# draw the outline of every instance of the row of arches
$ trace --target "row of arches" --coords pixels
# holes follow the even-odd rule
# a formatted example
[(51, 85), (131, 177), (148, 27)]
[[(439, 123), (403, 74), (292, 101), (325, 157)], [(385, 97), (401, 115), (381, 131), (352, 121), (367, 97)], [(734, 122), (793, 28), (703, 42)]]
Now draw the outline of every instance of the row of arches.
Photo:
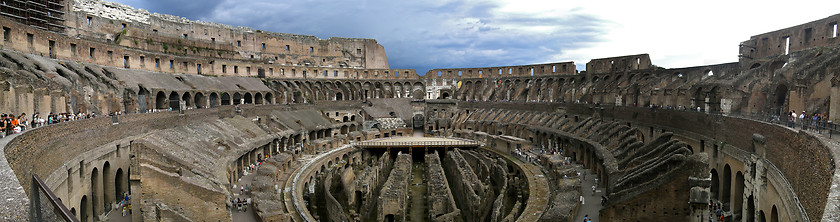
[(425, 87), (423, 82), (405, 82), (398, 80), (392, 81), (353, 81), (307, 80), (274, 80), (269, 83), (271, 88), (277, 90), (278, 94), (278, 102), (283, 103), (306, 103), (311, 101), (322, 100), (340, 101), (345, 100), (362, 100), (376, 98), (407, 98), (422, 99), (425, 92)]
[(111, 208), (113, 204), (120, 202), (123, 198), (125, 194), (129, 194), (130, 190), (128, 176), (129, 172), (120, 167), (113, 167), (109, 161), (105, 161), (101, 167), (93, 167), (90, 172), (89, 182), (90, 190), (82, 195), (77, 205), (70, 205), (70, 212), (82, 222), (90, 222), (97, 221), (97, 217), (112, 210)]
[(735, 219), (739, 220), (744, 219), (743, 221), (767, 221), (778, 222), (780, 218), (780, 214), (776, 204), (772, 204), (769, 215), (765, 215), (764, 208), (757, 211), (756, 206), (757, 201), (753, 194), (744, 195), (745, 187), (744, 173), (739, 170), (733, 170), (729, 164), (725, 164), (722, 171), (718, 171), (715, 167), (710, 170), (711, 178), (711, 186), (710, 190), (712, 199), (718, 200), (722, 203), (724, 210), (733, 212)]
[[(531, 78), (477, 79), (464, 80), (457, 89), (453, 98), (468, 101), (499, 101), (544, 102), (589, 103), (606, 104), (616, 104), (632, 106), (647, 106), (651, 105), (693, 108), (700, 107), (703, 111), (714, 112), (720, 111), (721, 99), (723, 93), (721, 87), (717, 85), (701, 84), (700, 79), (675, 78), (666, 80), (656, 79), (656, 75), (640, 73), (631, 75), (624, 81), (615, 81), (610, 75), (602, 76), (594, 76), (591, 81), (586, 81), (586, 77), (569, 78), (557, 77)], [(624, 78), (621, 74), (616, 78)]]
[(148, 90), (141, 87), (140, 92), (136, 95), (136, 99), (132, 99), (134, 95), (127, 94), (124, 99), (126, 111), (135, 110), (139, 112), (146, 112), (150, 110), (181, 110), (181, 103), (184, 103), (183, 109), (210, 108), (226, 105), (253, 104), (261, 105), (264, 104), (275, 104), (275, 98), (274, 93), (270, 92), (196, 92), (158, 91), (153, 95)]

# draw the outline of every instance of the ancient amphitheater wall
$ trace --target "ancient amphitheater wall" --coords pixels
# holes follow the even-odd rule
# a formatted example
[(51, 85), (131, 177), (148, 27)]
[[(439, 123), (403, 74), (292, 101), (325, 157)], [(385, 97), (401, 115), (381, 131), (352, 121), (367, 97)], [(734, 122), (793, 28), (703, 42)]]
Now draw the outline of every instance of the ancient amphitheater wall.
[(488, 78), (511, 77), (527, 77), (553, 75), (568, 75), (577, 73), (574, 62), (563, 62), (559, 63), (553, 63), (537, 64), (517, 66), (490, 67), (472, 68), (433, 69), (426, 72), (423, 78), (432, 79), (474, 78)]
[(803, 24), (753, 36), (748, 40), (741, 42), (739, 49), (739, 60), (741, 64), (741, 68), (747, 69), (754, 63), (753, 60), (762, 58), (789, 54), (789, 53), (817, 47), (835, 45), (840, 42), (838, 38), (838, 21), (840, 21), (840, 15), (832, 15), (832, 16)]
[[(718, 191), (713, 193), (725, 203), (729, 202), (734, 210), (740, 207), (743, 211), (733, 210), (737, 212), (753, 212), (748, 210), (751, 191), (754, 201), (753, 209), (768, 212), (773, 205), (777, 205), (777, 209), (783, 208), (786, 213), (777, 215), (802, 221), (808, 218), (820, 218), (826, 203), (824, 197), (827, 193), (833, 169), (831, 157), (819, 154), (828, 152), (826, 146), (811, 135), (775, 125), (750, 120), (719, 116), (712, 116), (694, 112), (659, 110), (652, 111), (644, 108), (620, 107), (609, 107), (602, 110), (592, 110), (584, 112), (599, 115), (603, 118), (613, 118), (628, 122), (636, 127), (649, 128), (652, 133), (669, 131), (690, 139), (694, 150), (708, 153), (712, 160), (710, 168), (713, 169), (713, 176), (718, 178)], [(773, 184), (766, 189), (760, 185)], [(651, 135), (647, 130), (643, 130), (647, 135)], [(736, 184), (745, 184), (737, 188)], [(806, 167), (800, 164), (808, 163)], [(579, 111), (583, 109), (571, 109)]]
[[(110, 35), (117, 36), (112, 38), (86, 39), (72, 38), (64, 34), (51, 32), (33, 28), (10, 20), (2, 20), (0, 24), (3, 28), (3, 41), (0, 41), (0, 47), (47, 57), (93, 63), (101, 65), (159, 72), (196, 74), (220, 76), (254, 76), (284, 78), (345, 79), (367, 78), (390, 79), (418, 79), (416, 71), (409, 69), (391, 69), (387, 67), (343, 66), (332, 63), (320, 64), (324, 59), (318, 60), (319, 64), (306, 63), (283, 63), (273, 61), (279, 56), (272, 56), (271, 60), (250, 57), (254, 55), (241, 55), (235, 50), (217, 49), (218, 44), (202, 44), (189, 40), (132, 37), (141, 33), (144, 29), (127, 28)], [(330, 45), (343, 45), (339, 41)], [(374, 60), (388, 60), (383, 58), (374, 58)]]

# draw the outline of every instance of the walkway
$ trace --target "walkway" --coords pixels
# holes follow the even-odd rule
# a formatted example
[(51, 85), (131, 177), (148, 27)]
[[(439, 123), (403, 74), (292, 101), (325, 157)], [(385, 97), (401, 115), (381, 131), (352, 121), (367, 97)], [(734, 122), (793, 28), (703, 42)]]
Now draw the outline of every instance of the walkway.
[(582, 170), (586, 175), (585, 179), (581, 175), (581, 188), (582, 194), (585, 200), (583, 205), (579, 208), (574, 220), (572, 221), (583, 221), (584, 216), (588, 215), (592, 220), (594, 222), (599, 221), (599, 212), (602, 207), (601, 202), (601, 196), (604, 195), (602, 188), (599, 186), (593, 195), (592, 187), (595, 182), (595, 176), (587, 169)]
[(9, 142), (20, 134), (14, 134), (0, 139), (0, 198), (0, 221), (28, 221), (28, 197), (9, 164), (5, 155), (5, 148), (8, 143)]
[[(256, 174), (256, 169), (252, 170), (247, 170), (242, 177), (238, 180), (237, 185), (234, 190), (234, 199), (239, 198), (245, 200), (250, 197), (250, 193), (246, 192), (240, 195), (239, 193), (239, 189), (247, 184), (250, 186)], [(235, 206), (232, 206), (231, 210), (231, 214), (234, 222), (257, 222), (256, 216), (254, 213), (253, 207), (250, 205), (247, 206), (247, 211), (243, 212), (237, 210)]]
[(132, 221), (131, 216), (131, 214), (126, 214), (126, 216), (122, 216), (122, 212), (121, 209), (114, 209), (108, 214), (106, 222), (107, 221), (112, 222), (130, 222)]

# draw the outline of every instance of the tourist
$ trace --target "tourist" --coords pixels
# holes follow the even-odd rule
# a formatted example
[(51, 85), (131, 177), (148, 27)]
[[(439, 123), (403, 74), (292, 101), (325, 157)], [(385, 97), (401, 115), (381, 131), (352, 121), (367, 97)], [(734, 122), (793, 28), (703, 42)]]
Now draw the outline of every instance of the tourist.
[(807, 130), (807, 126), (805, 122), (805, 111), (801, 111), (803, 112), (799, 115), (799, 121), (802, 127), (802, 129), (803, 129)]
[(17, 123), (18, 121), (18, 127), (22, 128), (19, 130), (22, 131), (26, 130), (26, 127), (28, 122), (26, 118), (26, 113), (22, 113), (22, 114), (18, 116)]
[(0, 114), (0, 138), (6, 137), (5, 136), (5, 128), (6, 130), (5, 120), (6, 114), (2, 114), (1, 116)]
[(581, 194), (580, 199), (581, 205), (584, 205), (585, 204), (585, 200), (583, 196)]

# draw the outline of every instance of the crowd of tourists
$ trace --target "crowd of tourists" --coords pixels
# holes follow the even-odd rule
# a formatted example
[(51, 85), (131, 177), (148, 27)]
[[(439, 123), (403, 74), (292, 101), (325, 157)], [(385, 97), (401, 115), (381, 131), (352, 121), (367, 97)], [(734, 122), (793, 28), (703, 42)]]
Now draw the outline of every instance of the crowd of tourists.
[(97, 116), (93, 113), (84, 113), (80, 112), (75, 114), (71, 113), (61, 113), (57, 114), (51, 113), (45, 117), (41, 116), (39, 112), (37, 112), (30, 117), (25, 112), (19, 115), (9, 114), (3, 114), (0, 118), (0, 138), (24, 131), (28, 128), (30, 129), (53, 124), (81, 119), (95, 118)]
[(793, 110), (788, 113), (787, 118), (787, 123), (788, 127), (796, 128), (799, 127), (805, 130), (811, 130), (820, 133), (826, 128), (831, 121), (829, 121), (826, 114), (814, 113), (809, 115), (804, 111), (797, 113)]

